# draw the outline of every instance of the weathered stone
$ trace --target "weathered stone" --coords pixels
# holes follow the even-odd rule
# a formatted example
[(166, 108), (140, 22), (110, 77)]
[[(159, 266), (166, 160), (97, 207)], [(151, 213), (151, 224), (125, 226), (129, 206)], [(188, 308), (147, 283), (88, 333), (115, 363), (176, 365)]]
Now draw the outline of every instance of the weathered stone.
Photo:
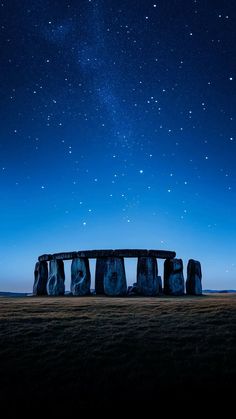
[(53, 260), (54, 259), (61, 260), (69, 260), (73, 259), (77, 257), (77, 252), (64, 252), (60, 253), (56, 253), (52, 255)]
[(64, 263), (63, 260), (58, 260), (54, 259), (49, 262), (49, 276), (47, 286), (47, 291), (48, 295), (55, 296), (65, 295), (64, 294), (65, 290), (65, 286), (64, 281), (65, 283)]
[(127, 291), (127, 286), (125, 270), (124, 263), (124, 259), (122, 258), (115, 257), (111, 258), (106, 258), (106, 263), (104, 275), (104, 291), (106, 295), (113, 296), (121, 296), (126, 295)]
[(148, 256), (148, 250), (144, 249), (117, 249), (115, 250), (114, 251), (114, 256), (119, 257), (133, 258), (144, 256)]
[(137, 270), (137, 281), (138, 293), (141, 295), (150, 296), (154, 296), (158, 294), (159, 292), (159, 284), (158, 275), (157, 277), (158, 271), (157, 262), (156, 258), (150, 257), (139, 257), (138, 259)]
[(111, 249), (107, 249), (103, 250), (92, 250), (78, 251), (77, 253), (77, 257), (86, 257), (91, 258), (108, 257), (113, 257), (114, 255), (114, 251)]
[(202, 277), (201, 266), (200, 262), (192, 259), (191, 258), (188, 262), (187, 269), (186, 292), (187, 294), (192, 295), (202, 295), (202, 281), (201, 283)]
[(61, 260), (67, 260), (72, 259), (78, 257), (92, 258), (107, 257), (124, 257), (128, 258), (139, 257), (148, 257), (148, 256), (162, 259), (173, 258), (175, 257), (176, 253), (171, 251), (159, 250), (134, 249), (118, 249), (114, 250), (110, 249), (103, 250), (83, 250), (75, 252), (64, 252), (52, 254), (47, 254), (39, 256), (38, 261), (49, 261), (53, 259)]
[(39, 262), (45, 261), (49, 261), (52, 260), (52, 255), (50, 254), (45, 254), (38, 257), (38, 259)]
[(183, 263), (182, 259), (167, 259), (164, 264), (164, 293), (170, 295), (183, 295), (184, 293), (184, 284), (183, 267)]
[(72, 260), (71, 269), (71, 293), (74, 295), (78, 296), (82, 296), (89, 295), (90, 293), (91, 277), (88, 258), (76, 258)]
[(149, 250), (148, 252), (148, 256), (150, 257), (154, 257), (160, 259), (171, 259), (175, 258), (176, 254), (177, 253), (173, 251), (159, 250)]
[(107, 258), (103, 257), (99, 257), (96, 261), (95, 278), (95, 290), (97, 295), (104, 295), (104, 278), (107, 262), (106, 264)]
[(41, 261), (43, 262), (37, 262), (35, 266), (34, 276), (33, 295), (47, 295), (47, 289), (46, 289), (48, 278), (48, 266), (46, 261)]

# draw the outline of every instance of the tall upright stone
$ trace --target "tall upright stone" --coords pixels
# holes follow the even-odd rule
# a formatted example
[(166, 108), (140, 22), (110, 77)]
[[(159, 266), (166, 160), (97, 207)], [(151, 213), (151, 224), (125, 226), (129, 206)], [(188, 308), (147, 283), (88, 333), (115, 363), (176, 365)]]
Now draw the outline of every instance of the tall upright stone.
[(46, 261), (41, 261), (43, 262), (37, 262), (35, 266), (34, 275), (33, 295), (47, 295), (47, 291), (48, 271), (48, 266)]
[(104, 295), (104, 277), (107, 264), (106, 262), (107, 258), (105, 257), (100, 257), (96, 260), (95, 279), (95, 291), (97, 295)]
[(200, 262), (192, 259), (191, 258), (188, 262), (187, 269), (186, 292), (187, 294), (192, 295), (202, 295), (202, 277), (201, 266)]
[(137, 286), (138, 294), (146, 296), (154, 296), (159, 294), (159, 286), (158, 269), (157, 262), (156, 258), (152, 257), (140, 257), (138, 258), (137, 269)]
[(49, 276), (47, 286), (47, 291), (48, 295), (53, 296), (57, 296), (64, 295), (65, 289), (65, 279), (64, 264), (63, 260), (59, 260), (53, 259), (55, 260), (50, 260), (49, 265)]
[(76, 296), (85, 296), (90, 294), (91, 277), (88, 258), (75, 258), (72, 260), (71, 269), (71, 293)]
[(175, 259), (166, 259), (164, 265), (164, 293), (170, 295), (183, 295), (184, 293), (184, 284), (183, 267), (183, 263), (182, 259), (177, 259), (173, 258)]
[(106, 259), (106, 263), (104, 275), (104, 291), (106, 295), (111, 296), (123, 296), (127, 294), (127, 286), (125, 270), (124, 263), (124, 259), (121, 257), (109, 257)]

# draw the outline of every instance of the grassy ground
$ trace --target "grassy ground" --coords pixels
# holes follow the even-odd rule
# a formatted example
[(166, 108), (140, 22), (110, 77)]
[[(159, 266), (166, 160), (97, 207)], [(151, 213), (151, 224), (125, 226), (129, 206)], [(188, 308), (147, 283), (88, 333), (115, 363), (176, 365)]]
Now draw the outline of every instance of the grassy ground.
[(88, 406), (92, 403), (99, 407), (109, 403), (118, 404), (126, 400), (141, 404), (152, 400), (158, 403), (165, 398), (170, 401), (180, 397), (186, 400), (201, 397), (218, 397), (224, 390), (233, 395), (236, 373), (236, 294), (223, 295), (218, 294), (199, 297), (121, 298), (88, 297), (84, 298), (69, 297), (53, 298), (0, 298), (0, 401), (20, 400), (29, 403), (36, 400), (38, 404), (46, 400), (75, 402), (77, 406)]

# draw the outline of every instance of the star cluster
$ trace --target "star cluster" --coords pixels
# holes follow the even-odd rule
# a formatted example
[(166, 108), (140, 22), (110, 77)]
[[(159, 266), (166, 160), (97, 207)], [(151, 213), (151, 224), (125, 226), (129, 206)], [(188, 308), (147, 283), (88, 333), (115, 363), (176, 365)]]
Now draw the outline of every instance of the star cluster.
[[(209, 2), (201, 0), (161, 1), (137, 0), (26, 0), (22, 2), (1, 0), (1, 15), (1, 137), (0, 141), (1, 227), (0, 277), (1, 289), (31, 289), (33, 264), (39, 254), (86, 248), (117, 248), (122, 247), (161, 248), (174, 251), (186, 262), (190, 257), (202, 261), (205, 288), (235, 288), (236, 280), (235, 210), (236, 198), (236, 176), (235, 163), (236, 141), (235, 120), (236, 98), (235, 78), (236, 6), (232, 0)], [(135, 281), (134, 270), (126, 266), (130, 282)]]

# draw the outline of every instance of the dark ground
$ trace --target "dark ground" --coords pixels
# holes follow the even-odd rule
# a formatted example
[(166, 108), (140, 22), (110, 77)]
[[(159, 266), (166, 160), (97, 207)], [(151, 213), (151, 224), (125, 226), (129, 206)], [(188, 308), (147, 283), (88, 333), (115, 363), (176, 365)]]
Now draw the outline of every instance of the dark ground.
[(43, 404), (49, 401), (58, 405), (73, 402), (78, 407), (88, 407), (92, 405), (99, 407), (111, 404), (115, 406), (127, 401), (134, 406), (142, 406), (149, 402), (157, 404), (165, 400), (171, 403), (175, 400), (196, 400), (200, 397), (217, 399), (224, 393), (230, 398), (235, 392), (236, 366), (236, 294), (218, 294), (199, 297), (146, 298), (70, 297), (54, 298), (50, 297), (0, 298), (0, 401), (9, 403), (17, 400), (32, 406)]

